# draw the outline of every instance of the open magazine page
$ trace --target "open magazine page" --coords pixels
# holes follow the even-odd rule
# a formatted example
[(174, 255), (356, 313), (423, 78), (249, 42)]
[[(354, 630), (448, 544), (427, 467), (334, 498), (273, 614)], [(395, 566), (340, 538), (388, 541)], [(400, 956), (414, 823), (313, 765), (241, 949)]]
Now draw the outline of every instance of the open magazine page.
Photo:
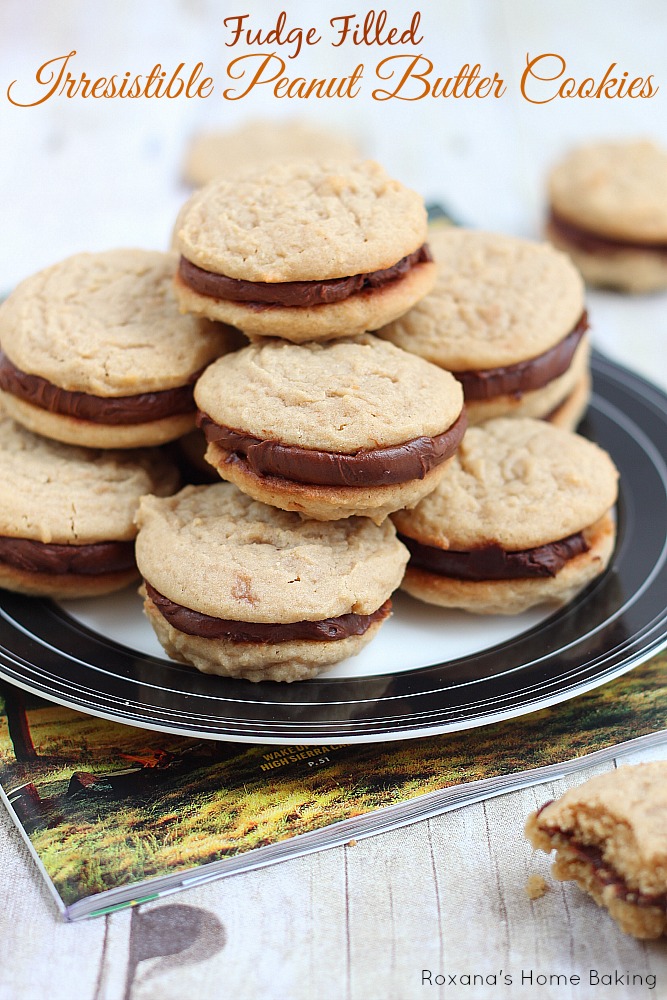
[(516, 785), (549, 778), (562, 764), (596, 752), (618, 751), (619, 745), (641, 738), (667, 737), (667, 653), (662, 653), (614, 682), (548, 709), (487, 727), (429, 738), (377, 745), (261, 746), (182, 738), (116, 724), (43, 701), (2, 683), (3, 709), (0, 719), (0, 782), (6, 802), (69, 919), (94, 914), (198, 881), (328, 846), (415, 820)]

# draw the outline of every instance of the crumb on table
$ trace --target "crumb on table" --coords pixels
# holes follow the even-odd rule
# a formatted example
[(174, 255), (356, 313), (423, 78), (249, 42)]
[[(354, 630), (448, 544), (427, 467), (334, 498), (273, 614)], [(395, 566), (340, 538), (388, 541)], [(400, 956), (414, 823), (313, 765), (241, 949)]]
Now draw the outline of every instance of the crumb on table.
[(537, 874), (532, 874), (528, 879), (525, 888), (526, 894), (530, 900), (535, 900), (540, 898), (546, 894), (549, 890), (549, 885), (541, 875)]

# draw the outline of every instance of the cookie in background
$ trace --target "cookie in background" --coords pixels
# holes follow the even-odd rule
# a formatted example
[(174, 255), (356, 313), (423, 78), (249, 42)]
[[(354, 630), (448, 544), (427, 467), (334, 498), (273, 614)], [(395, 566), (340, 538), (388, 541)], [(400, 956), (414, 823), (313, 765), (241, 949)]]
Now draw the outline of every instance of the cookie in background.
[(252, 119), (235, 128), (204, 131), (192, 136), (183, 165), (183, 176), (186, 182), (194, 187), (199, 187), (218, 177), (233, 177), (238, 173), (279, 163), (295, 158), (332, 158), (340, 160), (352, 160), (361, 157), (362, 151), (350, 135), (335, 128), (326, 128), (303, 119)]
[(588, 284), (633, 293), (653, 292), (667, 288), (667, 150), (652, 141), (636, 139), (590, 143), (572, 150), (552, 170), (548, 178), (549, 214), (545, 232), (552, 243), (569, 254)]

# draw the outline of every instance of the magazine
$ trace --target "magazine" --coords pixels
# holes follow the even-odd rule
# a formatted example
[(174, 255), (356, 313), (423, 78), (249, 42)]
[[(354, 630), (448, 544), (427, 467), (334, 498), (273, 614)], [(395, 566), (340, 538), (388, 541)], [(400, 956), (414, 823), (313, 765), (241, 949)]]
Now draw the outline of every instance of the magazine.
[(64, 918), (72, 920), (99, 915), (201, 882), (347, 842), (419, 820), (512, 789), (553, 779), (589, 760), (613, 756), (667, 739), (667, 652), (663, 652), (611, 683), (539, 712), (473, 730), (387, 744), (300, 746), (261, 746), (172, 736), (107, 721), (47, 702), (0, 682), (0, 794), (50, 887)]

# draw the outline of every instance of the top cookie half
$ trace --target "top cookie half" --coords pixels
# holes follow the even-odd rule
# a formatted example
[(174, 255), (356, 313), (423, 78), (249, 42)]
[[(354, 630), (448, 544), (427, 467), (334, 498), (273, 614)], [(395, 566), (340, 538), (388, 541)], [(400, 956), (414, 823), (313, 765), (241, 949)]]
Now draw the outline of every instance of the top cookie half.
[(568, 252), (588, 284), (641, 293), (667, 288), (667, 151), (649, 140), (590, 143), (573, 150), (553, 169), (549, 177), (549, 213), (546, 225), (547, 237), (558, 247)]
[(297, 342), (347, 336), (378, 328), (401, 315), (429, 291), (435, 280), (435, 267), (426, 248), (427, 220), (422, 197), (387, 176), (381, 166), (369, 160), (351, 163), (296, 160), (238, 178), (215, 180), (193, 196), (180, 215), (176, 243), (182, 258), (175, 284), (181, 309), (230, 323), (250, 335), (278, 336)]
[(476, 424), (495, 417), (508, 416), (555, 419), (561, 407), (568, 406), (557, 422), (573, 427), (586, 400), (588, 353), (583, 281), (567, 256), (547, 244), (487, 232), (449, 227), (431, 233), (429, 241), (438, 269), (435, 289), (406, 314), (377, 332), (379, 336), (453, 373), (463, 386), (469, 423)]
[(180, 314), (173, 299), (172, 282), (176, 264), (175, 255), (139, 249), (114, 249), (106, 252), (76, 254), (24, 280), (0, 307), (0, 389), (9, 414), (28, 429), (65, 443), (106, 448), (137, 447), (160, 444), (184, 434), (194, 426), (193, 382), (207, 365), (231, 347), (232, 335), (228, 327)]
[(667, 244), (667, 151), (648, 140), (591, 143), (572, 150), (551, 172), (548, 183), (551, 208), (558, 218), (579, 229), (598, 236), (623, 243), (657, 246)]

